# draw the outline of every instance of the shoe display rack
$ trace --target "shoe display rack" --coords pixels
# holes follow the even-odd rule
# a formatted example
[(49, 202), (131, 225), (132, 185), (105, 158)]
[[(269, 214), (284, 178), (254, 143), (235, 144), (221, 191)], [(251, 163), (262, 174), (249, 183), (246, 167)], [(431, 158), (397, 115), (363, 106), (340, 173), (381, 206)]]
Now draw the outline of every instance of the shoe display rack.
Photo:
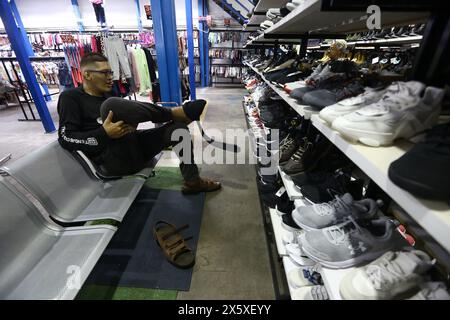
[[(275, 34), (294, 35), (304, 34), (312, 38), (317, 34), (339, 34), (364, 31), (367, 30), (366, 22), (367, 14), (365, 11), (325, 11), (321, 10), (322, 0), (304, 0), (301, 4), (282, 19), (271, 27), (267, 29), (257, 38), (252, 41), (256, 42), (265, 38), (265, 35), (277, 35)], [(421, 22), (429, 18), (430, 14), (427, 12), (406, 12), (399, 11), (395, 12), (382, 12), (382, 23), (384, 26), (397, 25), (406, 25)]]
[[(299, 231), (288, 230), (283, 225), (281, 215), (273, 208), (269, 208), (270, 226), (270, 234), (273, 234), (275, 244), (278, 257), (281, 261), (291, 299), (296, 299), (296, 289), (289, 281), (288, 274), (293, 270), (300, 267), (292, 261), (287, 252), (285, 245), (290, 242), (299, 235)], [(326, 289), (331, 300), (341, 300), (339, 292), (339, 285), (341, 280), (347, 273), (352, 271), (353, 268), (335, 270), (322, 267), (319, 269)], [(285, 189), (290, 199), (294, 201), (296, 207), (310, 204), (303, 198), (303, 196), (299, 189), (294, 183), (289, 175), (285, 174), (279, 166), (278, 169)], [(250, 135), (250, 146), (254, 151), (256, 147), (256, 139), (254, 135)], [(258, 159), (256, 153), (254, 152), (254, 157), (257, 162)], [(244, 114), (248, 114), (247, 113), (244, 106)], [(250, 127), (247, 119), (246, 118), (247, 126)]]
[(313, 114), (317, 113), (317, 111), (313, 110), (310, 106), (304, 105), (299, 104), (296, 100), (292, 98), (283, 90), (276, 85), (272, 83), (265, 78), (261, 72), (260, 72), (255, 68), (246, 62), (243, 63), (250, 68), (262, 78), (271, 88), (274, 91), (288, 103), (295, 111), (306, 119), (310, 119)]
[[(314, 126), (332, 142), (351, 160), (379, 186), (388, 194), (446, 249), (450, 253), (450, 206), (442, 202), (438, 202), (425, 200), (415, 197), (408, 192), (396, 186), (388, 177), (387, 172), (390, 164), (394, 161), (399, 158), (413, 146), (412, 142), (401, 140), (392, 146), (375, 148), (349, 142), (340, 136), (339, 133), (333, 130), (322, 120), (317, 115), (310, 107), (298, 104), (295, 100), (289, 97), (288, 94), (265, 79), (263, 75), (254, 68), (250, 66), (260, 77), (296, 111), (307, 119), (310, 118)], [(281, 176), (291, 199), (301, 198), (301, 194), (287, 175), (282, 172)]]
[[(414, 146), (413, 141), (397, 140), (392, 146), (384, 147), (371, 147), (346, 140), (318, 116), (318, 112), (309, 106), (300, 104), (277, 85), (267, 80), (261, 72), (250, 64), (243, 62), (255, 73), (294, 110), (302, 117), (311, 120), (311, 124), (317, 129), (340, 150), (372, 181), (380, 188), (421, 228), (437, 242), (446, 252), (450, 252), (450, 207), (448, 203), (421, 199), (394, 184), (388, 177), (388, 169), (391, 163), (399, 158)], [(367, 30), (366, 23), (367, 15), (360, 12), (332, 11), (321, 11), (321, 0), (306, 0), (289, 14), (256, 38), (245, 45), (262, 45), (266, 48), (274, 47), (288, 40), (290, 44), (296, 44), (305, 38), (332, 38), (333, 33), (338, 38), (345, 34), (359, 32)], [(282, 218), (275, 209), (270, 209), (271, 222), (279, 256), (282, 260), (286, 277), (289, 283), (288, 275), (291, 270), (298, 267), (291, 259), (286, 251), (285, 240), (294, 235), (283, 226)], [(322, 267), (319, 270), (331, 300), (340, 300), (339, 286), (343, 278), (355, 268), (339, 269), (330, 269)], [(405, 25), (425, 22), (430, 16), (430, 12), (384, 12), (382, 17), (384, 26)], [(423, 38), (422, 34), (388, 39), (347, 41), (347, 45), (383, 45), (390, 46), (408, 44), (418, 47)], [(290, 200), (295, 200), (295, 207), (308, 204), (290, 177), (278, 167), (280, 176)], [(289, 288), (292, 298), (296, 298), (295, 289), (290, 283)], [(323, 44), (313, 48), (322, 48), (328, 45)], [(442, 122), (446, 122), (450, 120), (441, 117)]]

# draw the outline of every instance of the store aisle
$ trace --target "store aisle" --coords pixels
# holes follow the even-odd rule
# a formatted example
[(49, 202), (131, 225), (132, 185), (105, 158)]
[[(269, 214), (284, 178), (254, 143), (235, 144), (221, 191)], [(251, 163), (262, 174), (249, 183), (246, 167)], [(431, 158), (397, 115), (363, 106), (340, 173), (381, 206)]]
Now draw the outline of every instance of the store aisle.
[[(201, 175), (218, 179), (224, 184), (222, 190), (212, 194), (207, 194), (204, 210), (199, 243), (197, 251), (197, 259), (189, 292), (179, 292), (177, 299), (274, 299), (274, 292), (268, 252), (255, 177), (255, 171), (253, 165), (201, 165)], [(244, 89), (226, 88), (207, 88), (197, 90), (197, 98), (202, 98), (209, 101), (208, 110), (204, 124), (205, 131), (216, 129), (223, 130), (233, 128), (246, 129), (245, 119), (242, 108), (241, 101), (245, 93)]]

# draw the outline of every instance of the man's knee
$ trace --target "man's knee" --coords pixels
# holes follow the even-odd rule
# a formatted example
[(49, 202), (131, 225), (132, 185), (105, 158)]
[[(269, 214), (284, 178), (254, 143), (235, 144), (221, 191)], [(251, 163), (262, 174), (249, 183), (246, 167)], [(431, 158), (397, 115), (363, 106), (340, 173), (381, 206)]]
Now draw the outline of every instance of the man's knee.
[[(107, 118), (109, 111), (112, 111), (115, 116), (119, 116), (120, 112), (118, 111), (123, 111), (124, 105), (124, 101), (126, 102), (127, 100), (117, 97), (110, 97), (105, 100), (101, 105), (100, 109), (101, 117), (103, 121)], [(115, 120), (113, 116), (113, 122), (117, 121), (116, 118)]]

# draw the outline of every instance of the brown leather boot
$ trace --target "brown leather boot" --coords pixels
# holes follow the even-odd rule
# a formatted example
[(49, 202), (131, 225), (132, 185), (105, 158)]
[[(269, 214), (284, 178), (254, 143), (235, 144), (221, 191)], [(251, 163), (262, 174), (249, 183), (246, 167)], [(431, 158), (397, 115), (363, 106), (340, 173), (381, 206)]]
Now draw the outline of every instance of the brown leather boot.
[(197, 180), (193, 181), (185, 182), (182, 188), (182, 193), (185, 194), (194, 194), (202, 192), (210, 192), (215, 191), (221, 188), (221, 186), (220, 182), (209, 180), (211, 179), (203, 178), (198, 178)]

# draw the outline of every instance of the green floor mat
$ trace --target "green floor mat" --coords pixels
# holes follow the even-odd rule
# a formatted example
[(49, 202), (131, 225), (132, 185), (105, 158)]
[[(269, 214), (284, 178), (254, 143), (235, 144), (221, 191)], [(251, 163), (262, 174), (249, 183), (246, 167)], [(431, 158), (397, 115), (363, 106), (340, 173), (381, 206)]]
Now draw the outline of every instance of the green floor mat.
[(180, 169), (177, 167), (155, 167), (155, 176), (151, 177), (147, 180), (146, 185), (154, 189), (171, 190), (176, 190), (180, 191), (183, 184), (183, 179), (181, 175)]

